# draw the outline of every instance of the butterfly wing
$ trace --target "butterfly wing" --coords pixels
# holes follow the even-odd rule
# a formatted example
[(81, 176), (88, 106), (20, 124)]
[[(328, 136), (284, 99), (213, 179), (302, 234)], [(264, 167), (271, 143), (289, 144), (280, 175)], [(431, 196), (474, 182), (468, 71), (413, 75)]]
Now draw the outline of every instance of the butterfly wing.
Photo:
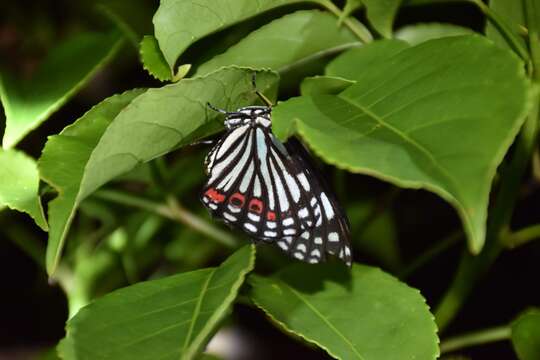
[(334, 195), (313, 165), (308, 152), (297, 139), (292, 138), (285, 144), (298, 168), (302, 169), (305, 178), (310, 180), (306, 183), (307, 189), (311, 194), (310, 204), (316, 217), (315, 225), (310, 229), (305, 230), (294, 242), (277, 244), (295, 258), (312, 263), (317, 263), (326, 260), (326, 254), (332, 254), (343, 260), (347, 265), (351, 267), (352, 257), (350, 242), (350, 227), (346, 215)]
[(349, 227), (345, 216), (334, 197), (310, 162), (308, 153), (297, 140), (292, 139), (285, 146), (277, 140), (268, 128), (247, 124), (228, 131), (209, 153), (206, 160), (209, 179), (203, 189), (201, 199), (214, 216), (223, 220), (231, 226), (246, 232), (253, 238), (265, 241), (274, 242), (292, 257), (311, 263), (325, 261), (327, 253), (338, 256), (350, 266), (351, 254), (349, 242)]
[(285, 148), (273, 135), (268, 128), (248, 124), (229, 130), (210, 152), (207, 158), (207, 171), (210, 177), (203, 189), (202, 200), (214, 216), (223, 220), (230, 225), (246, 232), (253, 238), (265, 241), (274, 241), (281, 238), (295, 237), (314, 224), (315, 214), (309, 209), (309, 194), (303, 191), (300, 180), (294, 177), (293, 163)]

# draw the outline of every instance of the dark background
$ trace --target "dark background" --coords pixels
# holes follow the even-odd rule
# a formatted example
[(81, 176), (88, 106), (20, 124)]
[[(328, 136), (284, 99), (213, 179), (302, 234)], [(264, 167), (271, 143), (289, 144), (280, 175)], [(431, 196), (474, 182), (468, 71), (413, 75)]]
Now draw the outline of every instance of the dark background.
[[(35, 262), (3, 235), (12, 222), (23, 224), (46, 244), (46, 234), (39, 231), (29, 218), (23, 215), (4, 210), (0, 216), (0, 359), (26, 359), (40, 350), (53, 346), (63, 337), (67, 311), (66, 299), (59, 287), (48, 284), (46, 275)], [(1, 2), (0, 7), (0, 66), (22, 74), (29, 73), (53, 42), (79, 29), (100, 29), (110, 26), (94, 8), (92, 1), (50, 1), (35, 1)], [(540, 252), (540, 242), (536, 241), (515, 250), (504, 252), (484, 279), (478, 285), (458, 316), (442, 337), (491, 326), (501, 325), (510, 321), (527, 307), (540, 304), (538, 280)], [(104, 69), (81, 91), (18, 146), (33, 157), (39, 157), (47, 135), (55, 134), (84, 113), (89, 107), (110, 95), (130, 88), (161, 86), (140, 67), (135, 50), (126, 47), (120, 55)], [(430, 245), (451, 233), (461, 226), (454, 210), (441, 199), (425, 191), (402, 190), (392, 201), (388, 209), (396, 218), (400, 245), (406, 264)], [(226, 325), (228, 335), (223, 338), (239, 342), (245, 358), (303, 358), (318, 359), (329, 358), (325, 353), (284, 335), (259, 312), (246, 306), (237, 305), (233, 316)], [(481, 32), (485, 24), (482, 14), (472, 5), (452, 4), (402, 8), (397, 18), (396, 27), (419, 22), (447, 22), (469, 27)], [(464, 246), (461, 242), (419, 270), (406, 280), (408, 284), (419, 289), (433, 308), (451, 280)], [(526, 181), (513, 221), (514, 228), (537, 222), (540, 217), (540, 192), (535, 184)], [(515, 359), (510, 342), (500, 342), (463, 350), (459, 353), (475, 359)], [(380, 195), (387, 193), (391, 186), (369, 177), (358, 175), (348, 175), (346, 181), (349, 190)], [(188, 51), (187, 57), (199, 58), (198, 48), (212, 46), (212, 38), (196, 44)], [(248, 29), (257, 28), (270, 19), (261, 17), (241, 25)], [(377, 265), (373, 260), (358, 252), (355, 260)], [(280, 95), (285, 98), (296, 92), (293, 87)], [(146, 1), (150, 10), (158, 5), (152, 1)], [(0, 109), (0, 120), (4, 115)]]

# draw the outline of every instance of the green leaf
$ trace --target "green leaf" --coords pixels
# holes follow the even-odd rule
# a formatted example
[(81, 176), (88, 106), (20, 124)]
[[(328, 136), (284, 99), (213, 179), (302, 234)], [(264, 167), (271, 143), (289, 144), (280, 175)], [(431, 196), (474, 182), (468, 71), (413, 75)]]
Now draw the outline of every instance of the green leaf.
[(324, 349), (332, 356), (339, 359), (383, 360), (403, 359), (435, 359), (439, 352), (435, 323), (427, 305), (419, 292), (376, 268), (354, 264), (350, 271), (340, 264), (328, 263), (319, 265), (297, 264), (288, 267), (277, 275), (268, 278), (251, 275), (248, 281), (252, 287), (250, 295), (255, 304), (262, 309), (285, 330), (319, 346)]
[[(307, 1), (299, 0), (263, 0), (253, 1), (207, 0), (162, 0), (153, 20), (155, 30), (155, 34), (169, 67), (173, 70), (178, 57), (192, 44), (202, 38), (255, 15), (281, 6)], [(317, 4), (317, 0), (306, 0)]]
[(327, 66), (325, 70), (325, 76), (340, 77), (353, 81), (362, 73), (363, 69), (370, 69), (377, 66), (378, 63), (394, 56), (410, 46), (407, 43), (399, 40), (383, 40), (376, 41), (357, 49), (352, 49), (338, 57)]
[[(236, 68), (225, 68), (200, 78), (185, 79), (177, 83), (150, 90), (130, 102), (139, 92), (103, 103), (88, 113), (69, 131), (76, 134), (50, 138), (39, 162), (40, 171), (44, 179), (60, 190), (60, 195), (49, 207), (50, 228), (47, 258), (47, 270), (52, 275), (58, 262), (71, 219), (79, 203), (102, 185), (142, 163), (160, 156), (182, 145), (217, 132), (223, 126), (221, 115), (206, 108), (207, 101), (218, 107), (232, 109), (253, 103), (257, 98), (252, 89), (251, 78), (253, 70)], [(257, 85), (262, 92), (277, 85), (277, 75), (268, 71), (261, 71), (257, 77)]]
[(392, 32), (393, 22), (402, 0), (362, 0), (367, 10), (367, 17), (371, 25), (383, 36), (387, 38), (392, 37)]
[(475, 33), (471, 29), (447, 23), (423, 23), (406, 26), (401, 28), (395, 33), (395, 38), (405, 41), (413, 46), (423, 42), (434, 39), (452, 36), (465, 35), (469, 35)]
[(337, 94), (341, 92), (351, 85), (355, 83), (354, 81), (339, 77), (327, 76), (316, 76), (305, 78), (300, 85), (300, 90), (302, 95), (325, 94)]
[(197, 74), (205, 74), (224, 65), (230, 65), (249, 66), (259, 68), (270, 68), (281, 73), (315, 58), (322, 57), (350, 47), (360, 45), (353, 34), (345, 27), (338, 27), (335, 18), (332, 14), (316, 10), (306, 10), (296, 12), (277, 19), (251, 33), (237, 44), (228, 49), (225, 53), (217, 56), (200, 66), (197, 70)]
[(226, 314), (235, 298), (248, 272), (252, 270), (254, 263), (255, 249), (252, 244), (238, 250), (217, 268), (203, 269), (136, 284), (110, 293), (81, 309), (73, 318), (68, 321), (66, 338), (59, 344), (59, 351), (63, 359), (69, 360), (100, 359), (192, 359), (202, 349), (209, 337)]
[(22, 152), (14, 150), (0, 150), (0, 208), (6, 206), (14, 210), (24, 212), (31, 216), (34, 220), (43, 230), (47, 230), (47, 223), (44, 216), (43, 211), (38, 193), (39, 187), (39, 176), (36, 164), (34, 160)]
[(6, 126), (3, 141), (3, 148), (13, 147), (29, 132), (37, 127), (59, 108), (86, 83), (87, 83), (102, 65), (108, 61), (119, 47), (121, 40), (119, 34), (115, 32), (110, 34), (92, 33), (84, 33), (76, 35), (50, 51), (48, 55), (29, 80), (16, 79), (6, 71), (0, 72), (0, 99), (3, 105), (6, 116)]
[(522, 315), (512, 323), (512, 330), (511, 337), (514, 348), (520, 360), (535, 360), (540, 359), (540, 310), (535, 309), (529, 311)]
[[(318, 95), (295, 98), (279, 104), (274, 111), (273, 131), (282, 138), (290, 133), (291, 128), (296, 128), (317, 154), (330, 163), (353, 172), (368, 174), (406, 188), (424, 188), (437, 194), (454, 206), (462, 219), (472, 253), (478, 253), (484, 244), (487, 208), (491, 183), (497, 168), (522, 124), (528, 105), (529, 85), (520, 62), (514, 55), (478, 36), (464, 36), (432, 40), (410, 48), (403, 48), (403, 44), (392, 41), (369, 45), (345, 53), (330, 64), (328, 73), (358, 81), (338, 95)], [(393, 44), (397, 44), (392, 56), (388, 56)]]
[[(523, 47), (526, 47), (523, 36), (526, 30), (526, 24), (522, 1), (506, 0), (489, 0), (489, 8), (494, 12), (509, 26), (509, 30), (516, 34), (515, 38), (520, 42)], [(512, 47), (508, 40), (501, 32), (492, 21), (487, 21), (485, 30), (486, 36), (501, 46), (511, 49)]]
[(376, 259), (378, 263), (390, 270), (397, 270), (402, 265), (398, 240), (396, 223), (391, 213), (387, 210), (379, 214), (372, 218), (374, 212), (381, 205), (374, 200), (359, 202), (353, 204), (347, 208), (347, 214), (351, 223), (351, 236), (354, 249), (359, 249), (360, 253), (368, 255)]
[(149, 35), (145, 35), (142, 40), (140, 46), (140, 54), (142, 63), (145, 70), (155, 78), (161, 81), (168, 81), (172, 80), (172, 74), (164, 57), (154, 36)]
[(46, 265), (49, 276), (53, 273), (58, 263), (69, 226), (74, 215), (76, 208), (83, 198), (80, 194), (80, 186), (85, 173), (85, 168), (97, 143), (109, 124), (119, 112), (137, 96), (143, 91), (137, 90), (110, 97), (94, 107), (73, 124), (67, 127), (58, 135), (50, 137), (38, 162), (39, 171), (42, 178), (57, 190), (60, 195), (48, 204), (49, 220), (50, 224), (49, 237), (47, 248)]

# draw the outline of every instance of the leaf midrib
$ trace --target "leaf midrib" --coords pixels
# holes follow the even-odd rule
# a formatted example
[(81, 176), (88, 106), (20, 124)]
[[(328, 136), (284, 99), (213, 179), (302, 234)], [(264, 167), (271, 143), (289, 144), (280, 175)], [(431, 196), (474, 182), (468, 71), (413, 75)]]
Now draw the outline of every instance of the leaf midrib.
[(201, 291), (195, 307), (190, 326), (183, 346), (182, 353), (185, 353), (192, 335), (195, 323), (200, 313), (201, 306), (205, 295), (207, 292), (208, 286), (215, 273), (218, 268), (214, 268), (201, 288)]
[[(444, 168), (437, 162), (435, 157), (422, 145), (397, 128), (384, 121), (382, 117), (381, 117), (353, 99), (342, 96), (340, 98), (369, 116), (381, 125), (397, 135), (404, 140), (404, 142), (408, 143), (418, 150), (421, 153), (433, 164), (433, 168), (437, 170), (441, 176), (449, 182), (446, 185), (452, 188), (452, 192), (457, 195), (458, 198), (463, 199), (459, 190), (459, 187), (454, 177)], [(446, 192), (450, 194), (447, 190)]]
[(298, 292), (291, 287), (287, 286), (291, 292), (295, 295), (316, 315), (337, 335), (349, 346), (355, 355), (357, 355), (358, 359), (365, 360), (355, 347), (353, 343), (338, 329), (312, 304)]

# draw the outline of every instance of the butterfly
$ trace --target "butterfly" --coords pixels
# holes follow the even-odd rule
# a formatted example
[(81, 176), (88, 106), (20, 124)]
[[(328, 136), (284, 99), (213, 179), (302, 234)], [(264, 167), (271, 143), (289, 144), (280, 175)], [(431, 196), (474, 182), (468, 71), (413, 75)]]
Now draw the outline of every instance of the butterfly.
[(271, 123), (272, 103), (256, 88), (254, 76), (252, 82), (256, 93), (266, 106), (247, 106), (231, 112), (217, 108), (208, 103), (209, 108), (225, 115), (226, 131), (209, 152), (205, 160), (205, 169), (208, 177), (201, 194), (201, 200), (214, 217), (222, 220), (232, 227), (245, 232), (254, 240), (275, 244), (293, 258), (310, 263), (318, 263), (326, 260), (329, 254), (337, 256), (350, 267), (352, 261), (349, 224), (344, 212), (311, 162), (308, 152), (295, 137), (283, 144), (272, 134)]

